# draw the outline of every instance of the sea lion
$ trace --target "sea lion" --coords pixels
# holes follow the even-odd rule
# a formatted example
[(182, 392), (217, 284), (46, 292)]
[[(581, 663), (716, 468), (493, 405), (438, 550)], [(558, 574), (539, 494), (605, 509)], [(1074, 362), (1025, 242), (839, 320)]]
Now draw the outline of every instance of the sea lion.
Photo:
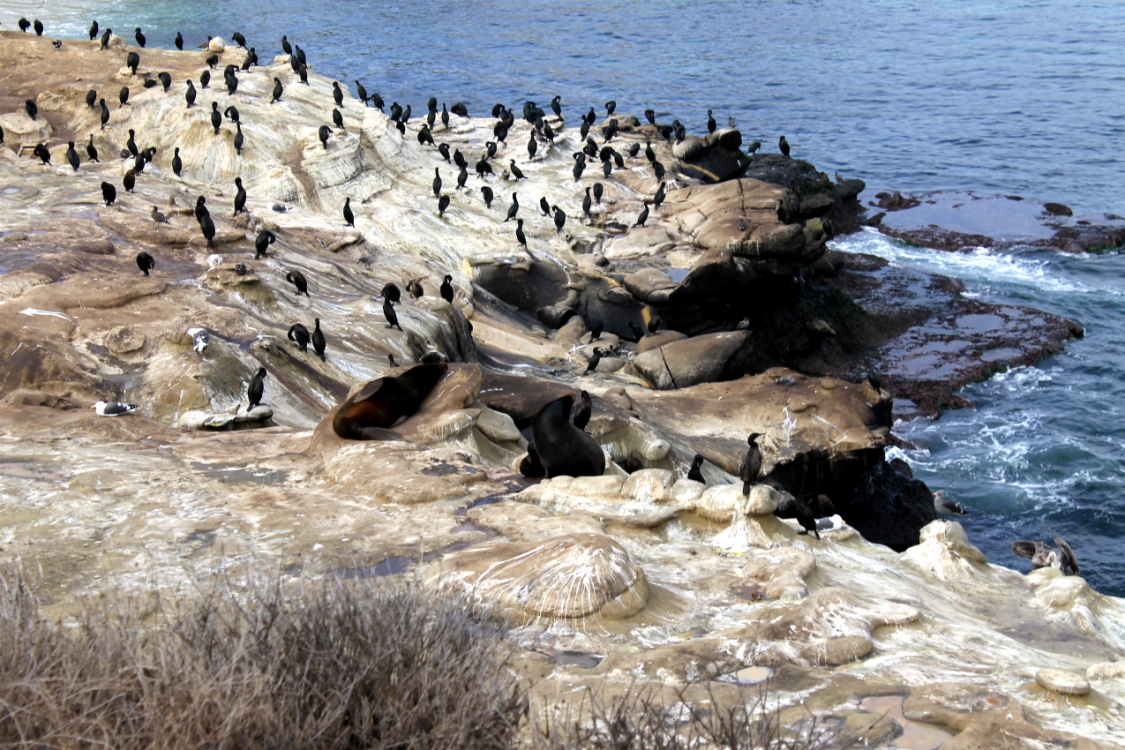
[(535, 447), (548, 478), (562, 475), (573, 476), (601, 476), (605, 469), (605, 455), (597, 442), (590, 435), (570, 424), (570, 415), (574, 402), (574, 394), (567, 394), (548, 403), (542, 407), (532, 420), (532, 429)]
[(370, 381), (340, 406), (333, 418), (332, 426), (335, 433), (342, 438), (357, 440), (399, 439), (398, 435), (388, 430), (401, 419), (413, 415), (449, 368), (446, 363), (424, 363), (405, 368), (398, 375), (386, 376)]

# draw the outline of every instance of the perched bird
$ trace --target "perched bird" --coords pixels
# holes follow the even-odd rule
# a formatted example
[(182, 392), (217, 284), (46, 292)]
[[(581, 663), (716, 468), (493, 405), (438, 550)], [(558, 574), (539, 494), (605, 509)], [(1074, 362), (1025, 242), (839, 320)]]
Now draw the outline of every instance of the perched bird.
[(655, 178), (658, 180), (662, 180), (666, 172), (664, 166), (659, 160), (652, 162)]
[(551, 214), (551, 207), (549, 203), (545, 197), (541, 197), (539, 202), (539, 206), (541, 211), (543, 215), (549, 217)]
[(325, 350), (326, 348), (326, 339), (320, 327), (320, 319), (315, 317), (314, 321), (315, 325), (314, 330), (311, 335), (311, 340), (315, 352), (322, 360), (326, 362)]
[(112, 35), (112, 29), (107, 28), (101, 37), (101, 45), (100, 49), (105, 50), (109, 45), (110, 40)]
[(383, 311), (386, 322), (386, 327), (391, 328), (397, 327), (401, 331), (403, 330), (398, 320), (397, 315), (394, 309), (394, 303), (388, 298), (383, 301)]
[[(508, 210), (505, 222), (514, 218), (515, 218), (520, 206), (519, 206), (517, 194), (513, 192), (512, 195), (512, 203)], [(520, 222), (522, 225), (522, 220)]]
[(590, 340), (593, 341), (599, 340), (603, 331), (604, 323), (599, 321), (591, 330), (591, 336)]
[(32, 99), (27, 99), (25, 102), (25, 110), (30, 119), (37, 120), (37, 115), (38, 111), (37, 104)]
[(517, 182), (519, 179), (524, 179), (524, 175), (517, 165), (514, 160), (510, 160), (510, 172)]
[(595, 347), (593, 355), (589, 359), (584, 374), (588, 374), (596, 370), (604, 353), (602, 349), (596, 348)]
[(527, 249), (527, 243), (526, 236), (523, 230), (524, 219), (517, 219), (517, 227), (515, 231), (515, 235), (518, 243)]
[(212, 102), (212, 111), (210, 115), (211, 123), (214, 129), (214, 134), (218, 136), (222, 121), (222, 116), (219, 110), (219, 106), (217, 102)]
[(123, 86), (119, 93), (119, 102), (122, 107), (126, 106), (128, 103), (130, 92), (129, 88), (127, 86)]
[(116, 187), (110, 183), (103, 181), (101, 187), (103, 199), (107, 207), (114, 204), (116, 197)]
[(287, 273), (286, 278), (288, 282), (293, 283), (297, 290), (297, 295), (304, 294), (308, 297), (309, 295), (307, 289), (307, 280), (300, 271), (295, 270)]
[(203, 70), (200, 75), (200, 85), (202, 89), (207, 89), (210, 82), (211, 75), (209, 70)]
[(139, 53), (132, 51), (127, 54), (126, 67), (130, 68), (132, 75), (136, 75), (140, 60)]
[(49, 151), (45, 145), (40, 143), (33, 148), (33, 155), (41, 160), (44, 165), (51, 165), (51, 156)]
[(401, 291), (397, 285), (392, 282), (388, 282), (381, 290), (381, 294), (385, 299), (389, 300), (393, 303), (398, 303), (401, 299)]
[(424, 294), (424, 290), (420, 282), (420, 279), (413, 279), (407, 283), (406, 288), (411, 295), (415, 299), (421, 298)]
[(93, 108), (97, 103), (97, 91), (94, 89), (89, 89), (85, 97), (86, 104), (89, 108)]
[(268, 247), (276, 241), (276, 237), (273, 232), (267, 229), (263, 229), (257, 236), (255, 240), (255, 247), (256, 249), (255, 260), (266, 256)]
[(703, 455), (697, 453), (694, 457), (691, 466), (687, 475), (687, 478), (691, 480), (706, 484), (706, 481), (701, 472), (701, 467), (704, 460), (705, 460)]
[(578, 429), (583, 431), (588, 424), (592, 413), (592, 400), (590, 394), (585, 390), (580, 391), (580, 401), (575, 407), (572, 418), (572, 424)]
[(327, 144), (328, 140), (331, 130), (327, 125), (321, 125), (318, 131), (318, 136), (321, 143), (324, 149), (327, 150)]
[(241, 156), (241, 152), (245, 142), (245, 139), (242, 131), (240, 122), (236, 122), (236, 133), (233, 141), (233, 145), (238, 155)]
[(232, 41), (233, 41), (240, 47), (245, 48), (246, 44), (246, 40), (243, 34), (238, 32), (234, 32), (231, 36)]
[(708, 132), (713, 134), (717, 127), (716, 121), (713, 116), (712, 110), (708, 109), (707, 112), (707, 126)]
[(439, 168), (435, 167), (435, 176), (432, 182), (432, 187), (435, 197), (440, 197), (441, 193), (442, 181), (440, 175)]
[(820, 537), (816, 521), (816, 516), (809, 502), (810, 495), (803, 495), (797, 498), (786, 495), (774, 512), (778, 518), (792, 518), (797, 520), (803, 531), (797, 533), (806, 535), (813, 533), (819, 541)]
[(192, 337), (193, 343), (193, 349), (202, 357), (203, 353), (210, 343), (210, 337), (209, 333), (206, 329), (198, 327), (194, 327), (187, 330), (187, 334)]
[(566, 215), (560, 207), (554, 205), (553, 209), (554, 215), (554, 223), (556, 227), (556, 232), (561, 233), (565, 224), (566, 219)]
[(302, 352), (306, 352), (308, 344), (310, 340), (310, 334), (306, 327), (299, 323), (294, 323), (288, 331), (288, 336), (289, 340), (296, 342)]
[(93, 143), (93, 136), (91, 133), (86, 149), (89, 160), (93, 162), (99, 162), (97, 150)]
[(446, 209), (447, 209), (449, 205), (451, 200), (449, 195), (441, 195), (438, 199), (438, 208), (439, 218), (442, 218)]
[(165, 223), (167, 220), (166, 215), (159, 211), (158, 206), (153, 206), (152, 210), (149, 214), (155, 223)]
[(114, 401), (107, 402), (103, 401), (97, 401), (93, 407), (99, 416), (113, 417), (136, 411), (138, 405), (125, 403)]
[(761, 147), (761, 141), (755, 141), (747, 147), (747, 153), (752, 155), (758, 151)]
[(149, 272), (154, 268), (155, 262), (153, 256), (145, 251), (141, 251), (136, 257), (136, 263), (145, 276), (149, 276)]
[(338, 81), (333, 81), (333, 98), (337, 107), (343, 106), (343, 92)]
[(258, 406), (261, 402), (264, 390), (264, 382), (267, 372), (264, 367), (260, 367), (255, 375), (250, 382), (247, 388), (248, 406), (248, 411), (253, 409)]
[(649, 215), (648, 201), (644, 201), (644, 206), (637, 219), (633, 227), (643, 227)]
[(359, 79), (354, 81), (356, 88), (358, 97), (364, 104), (366, 106), (370, 98), (364, 86), (360, 83)]
[(39, 19), (35, 19), (33, 26), (37, 36), (42, 36), (44, 29), (44, 27), (42, 23)]
[(468, 173), (467, 169), (463, 168), (459, 171), (457, 178), (457, 183), (456, 185), (457, 189), (461, 189), (465, 187), (468, 177)]
[(100, 116), (101, 128), (104, 129), (110, 118), (110, 112), (107, 106), (104, 98), (100, 98), (99, 103), (101, 110)]
[(747, 442), (749, 447), (740, 464), (740, 478), (743, 483), (743, 497), (748, 496), (752, 485), (757, 482), (762, 466), (762, 453), (756, 441), (762, 435), (759, 433), (750, 433)]
[(245, 205), (247, 198), (246, 190), (244, 189), (241, 177), (235, 177), (235, 184), (237, 189), (234, 199), (234, 211), (233, 215), (237, 216), (237, 214), (245, 210)]
[(654, 196), (653, 203), (654, 209), (659, 209), (660, 205), (666, 197), (665, 182), (661, 182)]
[(216, 228), (213, 220), (208, 211), (198, 215), (198, 219), (201, 231), (206, 241), (207, 247), (213, 247), (213, 241), (216, 234)]
[(129, 169), (125, 174), (123, 178), (123, 184), (127, 192), (133, 192), (136, 180), (136, 174), (135, 169)]
[(172, 79), (170, 74), (166, 72), (160, 72), (157, 76), (161, 83), (163, 91), (167, 92), (172, 82)]
[(1054, 567), (1059, 570), (1065, 575), (1079, 575), (1082, 571), (1070, 546), (1060, 537), (1056, 536), (1052, 538), (1058, 549), (1052, 548), (1044, 542), (1018, 541), (1013, 542), (1011, 546), (1013, 553), (1021, 557), (1031, 560), (1033, 568)]
[(195, 103), (197, 96), (197, 91), (194, 86), (194, 84), (190, 79), (186, 82), (187, 90), (185, 93), (186, 108), (190, 109)]
[(99, 27), (97, 20), (94, 20), (91, 25), (89, 31), (89, 39), (92, 41), (97, 38)]
[(439, 290), (442, 298), (448, 303), (452, 303), (454, 298), (454, 290), (452, 284), (452, 275), (447, 274), (444, 278)]
[(146, 45), (146, 38), (139, 26), (135, 30), (135, 38), (139, 47), (144, 48)]
[(784, 156), (789, 157), (790, 155), (790, 146), (786, 139), (784, 135), (780, 137), (779, 144), (779, 148), (781, 152)]
[(281, 99), (284, 91), (284, 88), (279, 78), (275, 77), (274, 80), (274, 85), (272, 91), (272, 97), (269, 104), (271, 104)]
[[(346, 130), (344, 123), (343, 116), (339, 110), (334, 108), (332, 114), (333, 122), (336, 128), (341, 131)], [(420, 141), (422, 140), (420, 137)]]
[(483, 198), (486, 204), (486, 208), (491, 209), (491, 204), (494, 198), (494, 192), (490, 187), (486, 186), (482, 186), (481, 190)]
[(595, 202), (600, 205), (602, 201), (602, 197), (604, 193), (604, 187), (601, 182), (596, 182), (592, 187), (592, 194)]
[(933, 494), (933, 498), (934, 508), (938, 515), (942, 516), (943, 520), (947, 520), (947, 515), (966, 515), (967, 511), (954, 501), (946, 497), (944, 491), (939, 491)]
[(176, 147), (172, 162), (173, 171), (177, 176), (181, 175), (183, 165), (182, 163), (182, 159), (179, 155), (179, 147)]
[(343, 210), (343, 216), (347, 225), (354, 227), (354, 214), (350, 206), (350, 196), (346, 198)]
[(176, 36), (174, 40), (174, 43), (177, 49), (183, 51), (183, 38), (181, 33), (178, 30)]
[(583, 213), (586, 217), (590, 217), (590, 210), (592, 206), (592, 199), (590, 194), (591, 188), (586, 186), (585, 195), (582, 204)]

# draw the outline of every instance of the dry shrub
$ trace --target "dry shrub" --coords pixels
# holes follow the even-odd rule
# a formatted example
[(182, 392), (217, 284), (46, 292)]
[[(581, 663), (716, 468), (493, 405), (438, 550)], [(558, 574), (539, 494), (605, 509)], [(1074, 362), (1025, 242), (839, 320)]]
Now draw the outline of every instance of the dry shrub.
[(768, 710), (766, 688), (740, 690), (743, 700), (722, 706), (708, 684), (709, 708), (689, 705), (684, 689), (678, 691), (680, 701), (673, 705), (656, 698), (656, 690), (634, 686), (622, 697), (612, 701), (605, 701), (589, 690), (577, 710), (582, 718), (569, 717), (550, 726), (540, 725), (534, 739), (535, 750), (568, 750), (575, 748), (594, 750), (697, 750), (701, 748), (729, 750), (844, 750), (858, 744), (852, 732), (818, 723), (811, 715), (797, 727), (783, 727), (778, 718), (778, 710)]
[(18, 571), (0, 572), (0, 746), (24, 748), (210, 748), (510, 748), (527, 702), (507, 667), (507, 650), (479, 610), (463, 601), (429, 596), (417, 588), (331, 581), (287, 594), (277, 580), (258, 582), (237, 593), (225, 580), (180, 603), (163, 600), (143, 618), (129, 603), (111, 598), (86, 613), (75, 627), (44, 620), (26, 578)]
[(677, 750), (702, 747), (735, 750), (824, 750), (849, 746), (844, 735), (810, 725), (795, 733), (779, 726), (776, 711), (765, 711), (765, 692), (747, 691), (748, 699), (724, 708), (711, 695), (710, 708), (688, 707), (682, 692), (674, 706), (659, 701), (654, 691), (635, 689), (613, 702), (590, 697), (578, 711), (582, 720), (562, 720), (555, 726), (524, 722), (529, 700), (511, 672), (506, 638), (487, 614), (463, 599), (438, 597), (416, 587), (333, 580), (286, 589), (275, 577), (235, 587), (222, 578), (192, 596), (175, 600), (157, 595), (142, 611), (138, 600), (113, 595), (90, 607), (77, 623), (64, 625), (42, 617), (37, 597), (20, 569), (0, 569), (0, 748), (253, 750), (257, 748), (376, 748), (454, 750), (530, 746), (544, 750)]

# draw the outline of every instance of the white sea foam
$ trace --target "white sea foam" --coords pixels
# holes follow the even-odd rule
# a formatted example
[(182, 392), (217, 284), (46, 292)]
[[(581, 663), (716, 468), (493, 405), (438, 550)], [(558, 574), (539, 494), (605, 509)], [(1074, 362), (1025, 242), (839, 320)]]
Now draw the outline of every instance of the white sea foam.
[(1014, 251), (977, 248), (969, 252), (950, 252), (909, 245), (886, 236), (872, 228), (866, 228), (860, 233), (846, 236), (833, 242), (833, 248), (844, 252), (861, 253), (883, 258), (894, 264), (912, 267), (973, 282), (986, 283), (1002, 283), (1055, 293), (1085, 293), (1109, 290), (1092, 287), (1069, 278), (1058, 267), (1056, 258), (1045, 253), (1039, 257)]

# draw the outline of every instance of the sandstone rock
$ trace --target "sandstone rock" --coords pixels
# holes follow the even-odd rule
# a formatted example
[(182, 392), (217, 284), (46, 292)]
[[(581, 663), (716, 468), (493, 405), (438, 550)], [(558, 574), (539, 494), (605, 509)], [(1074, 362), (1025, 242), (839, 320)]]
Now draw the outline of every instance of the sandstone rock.
[(718, 380), (731, 365), (731, 361), (750, 340), (749, 333), (742, 331), (708, 334), (666, 344), (638, 355), (633, 362), (635, 368), (659, 390), (675, 389)]
[(1117, 661), (1115, 662), (1105, 662), (1092, 665), (1086, 669), (1086, 680), (1104, 680), (1125, 678), (1125, 661)]
[(761, 592), (761, 598), (768, 600), (799, 601), (807, 595), (808, 590), (804, 579), (816, 568), (816, 557), (812, 554), (801, 549), (779, 547), (768, 551), (755, 553), (747, 562), (742, 571), (748, 582)]
[(132, 327), (120, 326), (106, 333), (103, 339), (104, 345), (114, 354), (119, 354), (135, 352), (143, 348), (147, 339), (144, 333)]
[(1037, 671), (1035, 677), (1036, 682), (1044, 688), (1061, 695), (1070, 696), (1084, 696), (1090, 692), (1091, 687), (1086, 677), (1079, 673), (1070, 670), (1053, 668), (1045, 668)]
[(980, 550), (970, 544), (962, 526), (958, 522), (946, 521), (935, 521), (923, 528), (919, 544), (908, 549), (903, 553), (903, 557), (918, 568), (939, 579), (947, 582), (970, 580), (980, 575), (988, 573), (987, 562)]
[(274, 411), (269, 406), (261, 404), (250, 410), (245, 409), (246, 404), (239, 404), (224, 412), (214, 413), (202, 411), (187, 411), (181, 414), (177, 424), (184, 429), (220, 429), (232, 424), (263, 422), (273, 419)]
[(505, 442), (517, 442), (521, 440), (522, 436), (511, 417), (507, 415), (482, 406), (476, 421), (477, 428), (487, 437), (494, 442), (500, 443)]
[(596, 534), (578, 534), (535, 543), (503, 543), (467, 550), (450, 555), (429, 569), (425, 578), (429, 585), (461, 589), (482, 600), (498, 605), (509, 615), (524, 621), (546, 618), (580, 619), (591, 617), (622, 619), (632, 616), (643, 608), (650, 594), (643, 570), (632, 562), (624, 548), (608, 537)]
[(654, 503), (663, 501), (669, 498), (669, 494), (675, 478), (672, 472), (664, 469), (642, 469), (629, 476), (622, 486), (621, 493), (637, 501)]
[(667, 344), (684, 340), (688, 338), (685, 334), (676, 331), (664, 330), (656, 333), (647, 335), (641, 338), (636, 347), (636, 352), (638, 355), (653, 349), (657, 349)]
[(744, 515), (755, 516), (771, 514), (778, 506), (780, 495), (776, 489), (767, 485), (757, 484), (752, 486), (748, 496), (743, 496), (741, 483), (728, 485), (709, 487), (703, 492), (696, 509), (699, 514), (710, 520), (718, 522), (730, 522), (736, 513)]

